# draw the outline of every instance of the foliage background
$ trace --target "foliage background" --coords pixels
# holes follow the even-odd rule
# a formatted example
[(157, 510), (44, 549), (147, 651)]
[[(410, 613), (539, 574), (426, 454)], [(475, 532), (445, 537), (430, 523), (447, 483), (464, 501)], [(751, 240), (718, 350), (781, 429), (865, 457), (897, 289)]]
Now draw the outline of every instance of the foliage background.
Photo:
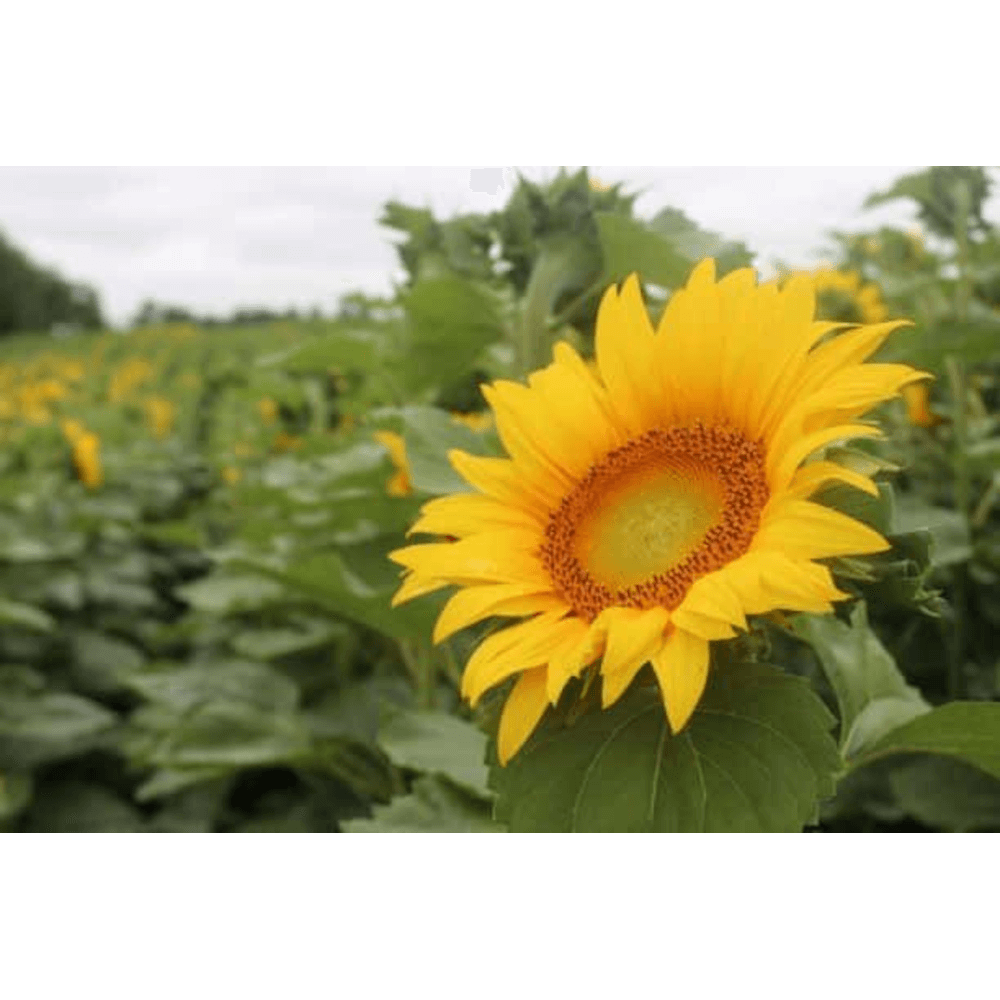
[[(443, 597), (389, 609), (397, 574), (387, 559), (426, 498), (464, 487), (443, 456), (451, 446), (489, 455), (500, 450), (477, 385), (542, 365), (560, 336), (590, 354), (598, 299), (605, 286), (638, 269), (654, 316), (699, 258), (715, 255), (721, 273), (752, 262), (751, 249), (702, 229), (674, 208), (636, 219), (632, 195), (581, 172), (539, 185), (522, 180), (502, 212), (439, 219), (426, 209), (389, 202), (380, 220), (396, 237), (406, 278), (391, 299), (348, 296), (335, 317), (255, 314), (200, 320), (178, 307), (146, 303), (128, 336), (96, 331), (53, 340), (51, 325), (101, 326), (97, 296), (40, 271), (6, 242), (0, 243), (0, 496), (0, 823), (6, 830), (283, 831), (632, 827), (628, 801), (610, 815), (604, 804), (629, 774), (641, 785), (645, 744), (621, 745), (619, 766), (578, 798), (570, 819), (553, 798), (538, 810), (539, 756), (491, 775), (487, 755), (497, 698), (472, 716), (456, 695), (463, 661), (488, 624), (431, 647), (430, 631)], [(822, 315), (853, 322), (913, 316), (916, 328), (894, 338), (884, 355), (934, 371), (932, 391), (882, 408), (887, 441), (843, 457), (879, 471), (886, 484), (878, 501), (835, 490), (823, 499), (870, 521), (897, 543), (883, 559), (837, 561), (838, 578), (860, 599), (837, 619), (765, 620), (742, 643), (719, 649), (714, 677), (780, 693), (759, 710), (778, 729), (794, 718), (814, 719), (811, 732), (786, 731), (811, 764), (782, 779), (790, 798), (753, 821), (762, 827), (843, 830), (997, 829), (1000, 825), (1000, 734), (994, 710), (998, 690), (1000, 413), (1000, 235), (981, 210), (992, 179), (982, 167), (942, 167), (904, 178), (869, 201), (906, 198), (918, 205), (920, 230), (834, 234), (829, 266), (818, 277)], [(694, 819), (670, 795), (656, 826), (747, 827), (746, 811), (720, 790)], [(563, 707), (551, 718), (552, 744), (586, 755), (612, 713), (566, 729)], [(740, 794), (757, 805), (773, 800), (773, 781), (745, 773)], [(687, 772), (681, 760), (671, 788), (682, 788)], [(725, 742), (702, 727), (694, 739)], [(833, 726), (837, 744), (815, 738)], [(804, 703), (805, 680), (820, 699)]]

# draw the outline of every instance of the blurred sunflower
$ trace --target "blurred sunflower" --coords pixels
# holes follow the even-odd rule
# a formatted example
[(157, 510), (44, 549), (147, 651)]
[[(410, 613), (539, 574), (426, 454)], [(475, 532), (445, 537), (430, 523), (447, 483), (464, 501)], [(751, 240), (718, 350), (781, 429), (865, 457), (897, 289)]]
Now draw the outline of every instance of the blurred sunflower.
[(872, 283), (863, 283), (859, 274), (854, 271), (845, 272), (823, 266), (811, 273), (822, 314), (832, 319), (853, 323), (876, 323), (884, 321), (888, 315), (888, 310), (882, 300), (878, 286)]
[(100, 438), (96, 433), (88, 431), (79, 421), (68, 419), (62, 422), (62, 430), (71, 447), (72, 459), (79, 480), (91, 490), (103, 485), (103, 471), (100, 456)]
[(822, 484), (840, 480), (875, 495), (871, 479), (831, 461), (805, 459), (832, 442), (879, 433), (857, 417), (925, 375), (905, 365), (863, 363), (904, 320), (844, 330), (845, 324), (814, 321), (815, 291), (809, 276), (758, 286), (752, 269), (736, 270), (717, 284), (713, 260), (697, 266), (686, 287), (672, 296), (654, 332), (635, 276), (603, 296), (596, 328), (597, 376), (567, 343), (556, 344), (553, 364), (530, 376), (527, 387), (504, 380), (484, 389), (508, 458), (484, 458), (452, 450), (449, 461), (477, 491), (429, 501), (410, 532), (453, 536), (458, 540), (409, 546), (390, 554), (406, 571), (394, 605), (449, 585), (460, 587), (444, 607), (434, 630), (435, 642), (491, 615), (526, 619), (489, 635), (474, 651), (463, 672), (462, 693), (473, 703), (496, 684), (517, 676), (501, 715), (497, 750), (502, 764), (517, 752), (572, 677), (600, 659), (603, 705), (615, 703), (645, 664), (651, 662), (674, 733), (685, 727), (706, 686), (710, 641), (730, 638), (747, 626), (747, 616), (779, 609), (825, 613), (844, 597), (819, 559), (886, 550), (889, 544), (872, 528), (808, 499)]
[(385, 447), (389, 454), (390, 459), (396, 471), (385, 486), (389, 496), (399, 497), (409, 495), (412, 491), (412, 485), (410, 477), (410, 471), (405, 448), (405, 442), (401, 435), (392, 431), (378, 431), (373, 434), (374, 439)]
[(946, 422), (943, 417), (931, 410), (929, 398), (929, 388), (925, 382), (909, 384), (902, 389), (902, 394), (909, 422), (913, 425), (929, 429)]
[(464, 426), (476, 432), (485, 432), (493, 427), (493, 414), (488, 411), (481, 411), (477, 412), (452, 412), (451, 415), (453, 422)]
[(143, 401), (143, 407), (148, 425), (156, 437), (161, 439), (169, 435), (173, 427), (176, 413), (176, 409), (172, 401), (164, 397), (154, 396)]

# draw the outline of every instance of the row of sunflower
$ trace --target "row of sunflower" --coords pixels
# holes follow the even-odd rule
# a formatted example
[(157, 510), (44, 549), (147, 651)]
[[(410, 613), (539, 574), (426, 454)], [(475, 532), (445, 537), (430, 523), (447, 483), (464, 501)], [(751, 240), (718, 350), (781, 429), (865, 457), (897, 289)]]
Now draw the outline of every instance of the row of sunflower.
[(398, 231), (405, 278), (390, 302), (352, 296), (340, 319), (209, 331), (177, 325), (61, 342), (15, 337), (0, 352), (0, 820), (10, 829), (248, 830), (741, 829), (975, 828), (1000, 826), (1000, 720), (996, 717), (1000, 493), (995, 311), (989, 300), (992, 231), (955, 217), (953, 239), (931, 230), (836, 235), (830, 265), (758, 283), (746, 247), (702, 230), (674, 208), (639, 220), (633, 197), (580, 171), (538, 186), (522, 180), (502, 212), (438, 220), (425, 210), (389, 203), (382, 223)]

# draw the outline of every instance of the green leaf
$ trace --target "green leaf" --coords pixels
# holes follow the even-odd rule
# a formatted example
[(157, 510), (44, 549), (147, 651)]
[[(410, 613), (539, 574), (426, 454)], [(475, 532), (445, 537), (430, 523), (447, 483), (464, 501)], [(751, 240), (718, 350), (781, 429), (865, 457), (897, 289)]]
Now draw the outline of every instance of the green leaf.
[(524, 354), (520, 361), (525, 372), (542, 366), (550, 360), (552, 338), (549, 328), (549, 321), (558, 300), (567, 293), (582, 290), (585, 284), (596, 276), (599, 264), (594, 251), (585, 240), (577, 236), (558, 235), (543, 239), (525, 292), (521, 322), (521, 335)]
[(234, 650), (251, 659), (264, 660), (276, 659), (290, 654), (322, 645), (337, 633), (337, 628), (333, 623), (316, 620), (306, 620), (301, 628), (292, 627), (248, 630), (239, 633), (231, 640)]
[(445, 599), (439, 595), (432, 595), (396, 608), (391, 607), (391, 597), (400, 584), (396, 568), (380, 550), (377, 554), (382, 564), (380, 576), (376, 580), (345, 558), (346, 547), (293, 559), (283, 571), (260, 565), (260, 572), (272, 576), (288, 587), (313, 600), (335, 614), (362, 624), (395, 639), (425, 637), (432, 628), (433, 622)]
[(31, 800), (33, 787), (31, 774), (9, 773), (0, 772), (0, 827), (20, 814)]
[(145, 661), (143, 655), (133, 646), (121, 640), (96, 631), (80, 630), (73, 637), (72, 643), (75, 656), (74, 675), (75, 681), (89, 691), (102, 694), (120, 687), (126, 678), (140, 669)]
[(717, 234), (701, 229), (678, 209), (665, 208), (655, 216), (649, 225), (650, 229), (669, 241), (675, 251), (688, 259), (689, 265), (710, 257), (716, 260), (717, 273), (720, 277), (737, 268), (748, 266), (752, 263), (753, 256), (742, 243), (725, 239)]
[(144, 826), (142, 817), (133, 806), (102, 785), (77, 781), (66, 781), (38, 789), (28, 816), (27, 829), (33, 832), (74, 833), (105, 832), (140, 832)]
[(840, 713), (840, 747), (846, 758), (856, 756), (891, 729), (930, 708), (916, 689), (908, 685), (891, 656), (869, 627), (865, 603), (859, 602), (852, 611), (850, 627), (831, 616), (800, 615), (795, 621), (795, 632), (813, 647), (836, 694)]
[(596, 218), (604, 260), (604, 280), (608, 283), (621, 281), (633, 272), (638, 272), (640, 280), (670, 289), (676, 289), (684, 284), (691, 270), (691, 259), (677, 252), (673, 243), (638, 220), (611, 213), (596, 213)]
[(487, 345), (504, 337), (505, 331), (495, 304), (485, 288), (472, 281), (453, 275), (446, 274), (419, 280), (403, 298), (403, 304), (410, 321), (410, 332), (413, 354), (410, 365), (411, 381), (424, 382), (426, 374), (433, 373), (433, 380), (437, 385), (470, 369), (478, 355)]
[(374, 368), (378, 362), (384, 349), (384, 337), (380, 331), (363, 329), (339, 329), (311, 339), (291, 349), (260, 358), (256, 364), (268, 367), (278, 365), (285, 371), (301, 373), (325, 373), (332, 369), (358, 368), (365, 371)]
[[(203, 772), (197, 778), (215, 776), (213, 769), (285, 763), (309, 749), (310, 735), (297, 713), (298, 688), (291, 680), (265, 664), (235, 661), (148, 672), (129, 678), (129, 686), (144, 695), (150, 703), (133, 713), (126, 751), (137, 764), (175, 772)], [(146, 796), (161, 794), (171, 785), (170, 774), (161, 774), (156, 784), (143, 790)]]
[(342, 831), (351, 833), (438, 832), (501, 832), (502, 828), (490, 819), (489, 808), (482, 800), (468, 795), (439, 778), (425, 776), (415, 781), (411, 794), (395, 798), (389, 805), (373, 807), (373, 818), (344, 821), (341, 825)]
[(928, 753), (953, 758), (975, 766), (1000, 779), (1000, 702), (952, 702), (936, 708), (891, 731), (857, 758), (854, 762), (858, 766), (890, 755), (909, 753)]
[(51, 632), (55, 625), (54, 619), (43, 611), (31, 605), (7, 600), (0, 598), (0, 625), (14, 625), (41, 632)]
[(241, 576), (217, 574), (175, 588), (175, 594), (199, 611), (222, 615), (240, 611), (255, 610), (282, 597), (282, 589), (275, 581), (256, 576)]
[(946, 757), (923, 756), (908, 761), (893, 769), (889, 778), (890, 786), (901, 808), (927, 826), (960, 831), (983, 829), (1000, 830), (1000, 781), (976, 768)]
[(492, 798), (488, 785), (488, 771), (484, 763), (487, 742), (484, 734), (472, 724), (442, 712), (414, 711), (394, 713), (379, 728), (378, 743), (398, 766), (429, 773), (442, 774), (467, 791), (484, 798)]
[(448, 450), (457, 449), (476, 455), (496, 454), (493, 436), (478, 433), (456, 421), (447, 413), (437, 407), (423, 406), (409, 406), (398, 408), (383, 408), (373, 412), (371, 416), (374, 420), (392, 422), (398, 427), (404, 438), (411, 482), (415, 491), (434, 496), (460, 492), (470, 492), (472, 488), (452, 467), (447, 456)]
[(819, 802), (831, 794), (841, 762), (829, 730), (834, 720), (804, 680), (765, 664), (746, 662), (713, 666), (703, 700), (683, 733), (671, 735), (656, 686), (636, 683), (612, 709), (584, 714), (575, 724), (561, 728), (551, 712), (526, 745), (505, 768), (493, 767), (490, 782), (498, 794), (495, 817), (515, 831), (796, 831), (817, 818)]
[(887, 483), (878, 483), (879, 493), (876, 497), (846, 484), (839, 483), (822, 488), (813, 498), (816, 502), (839, 511), (854, 519), (862, 521), (884, 535), (888, 534), (892, 529), (895, 505), (892, 487)]
[(56, 692), (46, 692), (36, 696), (6, 697), (0, 702), (0, 736), (69, 744), (98, 734), (113, 725), (118, 720), (114, 714), (95, 702), (72, 694)]
[(968, 522), (959, 512), (948, 508), (932, 506), (912, 495), (898, 497), (896, 508), (896, 530), (902, 533), (928, 529), (933, 539), (932, 562), (934, 566), (944, 567), (967, 561), (972, 557), (971, 537)]

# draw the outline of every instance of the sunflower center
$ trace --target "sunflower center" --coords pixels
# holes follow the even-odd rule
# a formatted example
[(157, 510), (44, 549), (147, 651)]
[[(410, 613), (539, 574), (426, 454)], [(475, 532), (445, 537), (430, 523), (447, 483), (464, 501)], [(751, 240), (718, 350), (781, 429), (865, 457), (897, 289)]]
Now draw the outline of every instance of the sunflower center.
[(759, 525), (760, 513), (768, 498), (762, 442), (750, 442), (736, 430), (696, 425), (649, 430), (596, 462), (551, 515), (539, 555), (557, 587), (580, 615), (590, 620), (604, 608), (615, 604), (641, 608), (678, 606), (695, 579), (730, 562), (747, 550)]

